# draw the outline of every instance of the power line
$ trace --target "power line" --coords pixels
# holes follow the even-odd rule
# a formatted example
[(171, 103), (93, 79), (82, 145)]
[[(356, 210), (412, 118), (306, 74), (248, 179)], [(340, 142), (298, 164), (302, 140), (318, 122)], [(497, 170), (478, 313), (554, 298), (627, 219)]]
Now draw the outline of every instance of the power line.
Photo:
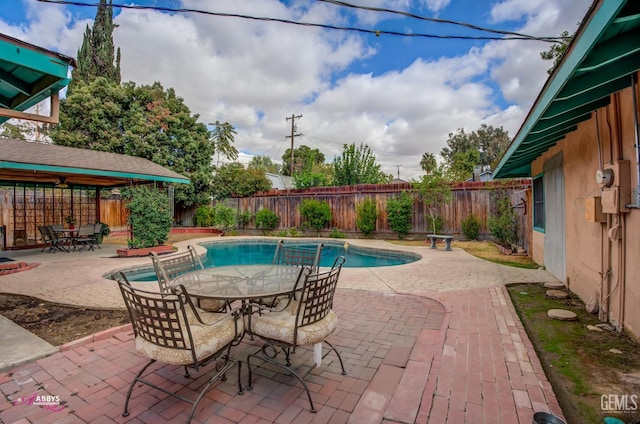
[[(448, 35), (421, 33), (406, 32), (343, 26), (339, 26), (324, 24), (294, 21), (286, 19), (254, 16), (232, 13), (214, 12), (197, 9), (185, 8), (176, 8), (157, 6), (149, 6), (130, 4), (130, 5), (111, 3), (106, 7), (111, 7), (123, 9), (144, 10), (150, 10), (166, 12), (192, 13), (223, 17), (231, 17), (252, 20), (272, 22), (277, 22), (286, 24), (335, 30), (348, 31), (371, 34), (376, 36), (385, 35), (438, 39), (481, 40), (494, 40), (498, 41), (515, 40), (529, 40), (551, 42), (557, 42), (562, 40), (562, 37), (537, 37), (529, 35), (508, 35), (504, 37), (494, 36), (474, 36)], [(43, 3), (49, 3), (82, 7), (100, 7), (101, 3), (90, 3), (67, 0), (36, 0)]]
[(318, 1), (332, 4), (344, 7), (369, 11), (390, 13), (421, 20), (438, 23), (450, 24), (485, 32), (507, 35), (512, 35), (532, 40), (556, 42), (560, 41), (562, 37), (538, 37), (516, 32), (487, 28), (464, 22), (436, 18), (426, 17), (409, 12), (384, 8), (357, 5), (337, 0), (318, 0)]

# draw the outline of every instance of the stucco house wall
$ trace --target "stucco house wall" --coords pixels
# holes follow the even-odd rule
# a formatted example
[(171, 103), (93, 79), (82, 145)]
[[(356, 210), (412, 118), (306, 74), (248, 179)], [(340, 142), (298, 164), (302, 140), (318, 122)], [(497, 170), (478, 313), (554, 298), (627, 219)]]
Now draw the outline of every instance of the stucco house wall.
[[(589, 202), (601, 203), (597, 198), (602, 196), (602, 186), (596, 182), (595, 173), (602, 166), (622, 160), (629, 160), (629, 169), (624, 174), (615, 178), (628, 178), (629, 187), (624, 194), (635, 204), (634, 196), (637, 185), (636, 135), (634, 125), (632, 89), (628, 88), (612, 95), (610, 104), (593, 112), (590, 120), (580, 123), (575, 131), (567, 134), (565, 138), (532, 162), (531, 174), (534, 178), (542, 174), (545, 162), (562, 151), (564, 180), (564, 202), (566, 273), (564, 280), (568, 287), (586, 303), (598, 300), (600, 318), (613, 324), (638, 338), (640, 331), (640, 308), (635, 307), (640, 301), (640, 209), (634, 208), (619, 214), (604, 214), (604, 222), (589, 222), (586, 217)], [(549, 235), (534, 229), (532, 234), (531, 255), (536, 262), (544, 264), (544, 241)], [(617, 226), (618, 236), (613, 235)], [(560, 207), (560, 205), (546, 205), (550, 207)]]

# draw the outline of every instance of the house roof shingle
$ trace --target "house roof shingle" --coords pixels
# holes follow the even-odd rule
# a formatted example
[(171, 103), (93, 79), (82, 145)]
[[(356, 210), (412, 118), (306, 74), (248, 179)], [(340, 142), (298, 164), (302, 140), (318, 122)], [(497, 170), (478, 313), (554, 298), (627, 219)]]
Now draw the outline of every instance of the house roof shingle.
[(67, 184), (76, 185), (111, 187), (126, 185), (131, 182), (154, 181), (181, 183), (189, 184), (189, 178), (143, 158), (92, 150), (17, 140), (5, 139), (0, 139), (0, 181), (11, 182), (31, 182), (56, 184), (61, 176), (65, 178)]

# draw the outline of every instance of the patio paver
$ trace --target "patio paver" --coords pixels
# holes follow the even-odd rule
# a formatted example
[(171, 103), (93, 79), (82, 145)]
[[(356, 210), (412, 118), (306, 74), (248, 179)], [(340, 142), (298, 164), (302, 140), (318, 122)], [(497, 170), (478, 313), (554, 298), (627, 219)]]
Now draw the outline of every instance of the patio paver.
[[(334, 423), (496, 423), (531, 423), (534, 411), (549, 411), (561, 416), (562, 412), (530, 342), (503, 286), (505, 279), (517, 278), (508, 282), (551, 280), (548, 274), (480, 266), (463, 252), (428, 251), (426, 246), (421, 266), (407, 266), (359, 270), (342, 276), (335, 300), (335, 309), (340, 319), (338, 330), (329, 338), (342, 354), (348, 374), (342, 377), (336, 357), (329, 353), (321, 368), (312, 370), (307, 378), (319, 413), (310, 414), (305, 392), (296, 380), (265, 367), (258, 370), (254, 380), (254, 390), (237, 396), (232, 370), (227, 381), (218, 383), (207, 395), (208, 401), (202, 402), (193, 422)], [(126, 386), (144, 359), (134, 354), (131, 329), (125, 326), (62, 347), (58, 353), (0, 372), (0, 391), (5, 399), (0, 402), (0, 422), (180, 422), (186, 418), (190, 405), (170, 398), (147, 387), (136, 388), (130, 405), (131, 415), (125, 419), (121, 415)], [(177, 386), (188, 383), (188, 390), (196, 390), (202, 380), (186, 381), (178, 367), (164, 366), (156, 372), (158, 377), (169, 378)], [(36, 393), (60, 397), (64, 407), (60, 412), (31, 404), (28, 397)], [(446, 281), (454, 258), (459, 275), (443, 289), (434, 277), (434, 272)], [(295, 364), (313, 364), (311, 351), (298, 351)], [(258, 346), (246, 339), (234, 352), (239, 357)], [(49, 292), (55, 292), (55, 287), (45, 288)]]

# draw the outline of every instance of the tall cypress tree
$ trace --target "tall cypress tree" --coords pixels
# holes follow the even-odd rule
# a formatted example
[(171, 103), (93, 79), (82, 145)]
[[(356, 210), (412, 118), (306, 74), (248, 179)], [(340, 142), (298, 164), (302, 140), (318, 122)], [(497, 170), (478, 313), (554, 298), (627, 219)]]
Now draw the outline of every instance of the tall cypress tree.
[(81, 47), (78, 51), (77, 58), (78, 67), (72, 71), (72, 79), (68, 88), (68, 95), (78, 83), (87, 83), (93, 81), (99, 76), (103, 76), (109, 81), (119, 84), (121, 80), (120, 71), (120, 49), (115, 50), (113, 40), (113, 30), (115, 26), (113, 22), (113, 13), (112, 0), (107, 4), (106, 0), (100, 0), (96, 15), (92, 29), (87, 25)]

